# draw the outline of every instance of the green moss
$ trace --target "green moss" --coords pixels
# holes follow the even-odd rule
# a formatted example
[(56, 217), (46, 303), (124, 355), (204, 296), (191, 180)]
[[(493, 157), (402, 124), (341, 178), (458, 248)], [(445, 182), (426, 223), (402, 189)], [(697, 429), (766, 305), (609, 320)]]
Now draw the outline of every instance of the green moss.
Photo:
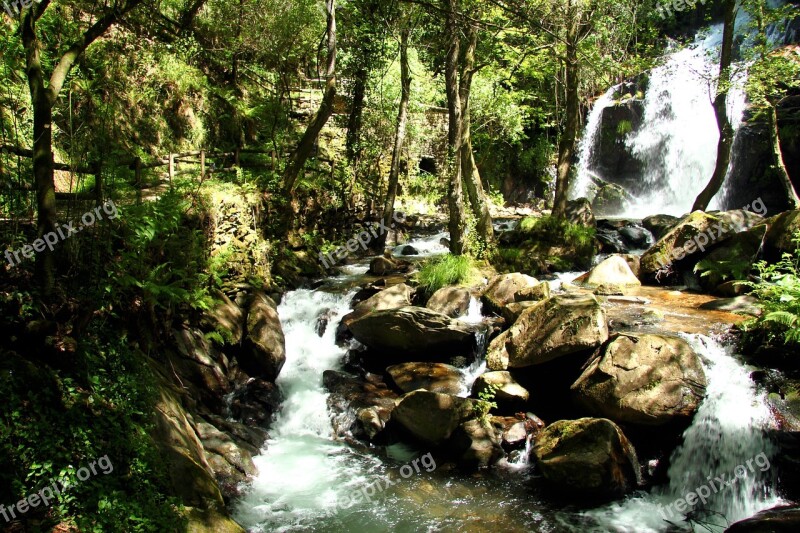
[(431, 295), (441, 288), (449, 286), (462, 284), (467, 282), (473, 277), (475, 268), (474, 261), (471, 257), (466, 255), (456, 256), (447, 254), (439, 258), (434, 259), (426, 263), (418, 274), (418, 279), (420, 287), (426, 294)]

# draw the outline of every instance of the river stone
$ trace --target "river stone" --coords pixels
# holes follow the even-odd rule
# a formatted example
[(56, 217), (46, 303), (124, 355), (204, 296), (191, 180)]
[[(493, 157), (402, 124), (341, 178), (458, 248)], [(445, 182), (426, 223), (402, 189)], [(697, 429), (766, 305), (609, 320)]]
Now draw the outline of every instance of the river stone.
[(723, 311), (731, 313), (748, 314), (754, 316), (760, 316), (763, 311), (759, 305), (759, 301), (756, 297), (747, 295), (730, 298), (723, 298), (710, 301), (699, 306), (699, 309), (718, 311)]
[(420, 307), (409, 306), (401, 308), (372, 312), (352, 322), (350, 328), (355, 338), (367, 347), (405, 356), (426, 355), (436, 351), (451, 351), (457, 353), (467, 353), (474, 344), (474, 335), (472, 327), (442, 314)]
[(371, 261), (368, 275), (381, 276), (397, 273), (407, 272), (410, 266), (409, 262), (402, 260), (396, 260), (390, 257), (384, 256), (378, 256)]
[(742, 210), (708, 213), (697, 211), (686, 216), (647, 251), (641, 257), (640, 276), (643, 280), (659, 282), (667, 280), (658, 273), (663, 270), (676, 271), (675, 265), (687, 258), (699, 259), (703, 252), (697, 248), (695, 237), (702, 235), (707, 241), (706, 250), (725, 241), (736, 233), (747, 230), (762, 222), (763, 218), (751, 212)]
[(625, 258), (619, 255), (613, 255), (600, 263), (587, 273), (574, 280), (573, 283), (590, 287), (598, 287), (602, 285), (610, 285), (624, 287), (636, 287), (641, 286), (641, 282), (634, 274)]
[(521, 368), (546, 362), (569, 354), (597, 348), (607, 340), (609, 335), (605, 312), (595, 297), (590, 295), (561, 295), (541, 302), (523, 312), (511, 328), (494, 339), (489, 346), (487, 356), (487, 365), (492, 370), (504, 370), (508, 368)]
[(450, 365), (439, 363), (411, 362), (388, 367), (386, 371), (390, 376), (395, 384), (402, 392), (407, 393), (420, 389), (424, 389), (433, 392), (457, 395), (462, 391), (463, 373), (457, 368)]
[(467, 313), (471, 300), (471, 293), (466, 289), (458, 287), (445, 287), (435, 292), (425, 306), (429, 309), (441, 313), (454, 318), (462, 316)]
[(241, 367), (251, 376), (273, 381), (277, 378), (286, 360), (284, 335), (277, 311), (277, 306), (271, 298), (262, 292), (256, 292), (253, 297), (248, 307), (247, 320), (247, 330), (240, 353), (239, 362)]
[(455, 455), (459, 463), (466, 468), (478, 468), (490, 466), (504, 457), (505, 453), (502, 448), (500, 438), (488, 420), (471, 419), (460, 424), (454, 431), (447, 444), (448, 450)]
[(537, 305), (538, 301), (525, 301), (523, 302), (517, 302), (511, 303), (505, 306), (502, 311), (502, 317), (505, 318), (508, 324), (513, 324), (525, 310), (526, 310)]
[(488, 310), (499, 315), (502, 313), (502, 309), (508, 304), (514, 302), (523, 301), (528, 298), (518, 297), (519, 293), (527, 289), (531, 289), (539, 284), (538, 280), (532, 277), (519, 273), (512, 273), (495, 276), (489, 282), (483, 293), (482, 297), (483, 303), (487, 306)]
[(577, 401), (591, 413), (623, 423), (657, 426), (692, 417), (705, 394), (706, 378), (699, 358), (686, 341), (681, 338), (649, 334), (621, 334), (614, 337), (604, 348), (600, 356), (596, 357), (571, 387)]
[(619, 497), (637, 487), (640, 479), (639, 466), (635, 450), (620, 428), (609, 419), (583, 418), (578, 420), (563, 420), (556, 422), (544, 429), (537, 440), (533, 452), (539, 470), (547, 481), (562, 492), (575, 496), (583, 496), (606, 499)]
[(510, 373), (506, 371), (495, 371), (485, 373), (478, 377), (472, 387), (472, 396), (478, 398), (479, 394), (487, 390), (489, 387), (494, 386), (496, 391), (494, 397), (499, 406), (520, 406), (525, 404), (529, 399), (530, 394), (526, 389), (516, 382)]
[[(385, 427), (398, 400), (398, 395), (387, 387), (380, 379), (373, 375), (368, 375), (364, 378), (360, 377), (355, 377), (340, 371), (326, 370), (323, 374), (323, 385), (330, 394), (328, 401), (329, 408), (337, 415), (344, 415), (350, 413), (355, 413), (355, 420), (346, 416), (337, 416), (335, 428), (337, 435), (345, 437), (349, 434), (359, 436), (361, 429), (370, 440), (374, 439)], [(342, 421), (349, 425), (342, 426)]]
[(459, 425), (473, 416), (474, 409), (472, 400), (450, 395), (419, 390), (405, 395), (401, 399), (399, 403), (392, 413), (392, 418), (417, 439), (427, 444), (437, 446), (443, 444), (452, 434)]

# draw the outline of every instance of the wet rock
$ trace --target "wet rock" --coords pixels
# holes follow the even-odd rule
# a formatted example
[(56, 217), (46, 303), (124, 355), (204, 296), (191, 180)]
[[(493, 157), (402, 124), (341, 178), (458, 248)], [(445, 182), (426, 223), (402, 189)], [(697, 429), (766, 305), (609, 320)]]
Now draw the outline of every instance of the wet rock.
[(523, 312), (511, 328), (494, 339), (489, 346), (487, 356), (487, 366), (493, 370), (504, 370), (508, 368), (520, 368), (543, 363), (569, 354), (597, 348), (608, 339), (608, 330), (605, 313), (595, 297), (579, 295), (557, 296), (541, 302)]
[(573, 497), (580, 495), (601, 499), (617, 498), (637, 487), (640, 479), (639, 465), (634, 448), (618, 426), (608, 419), (584, 418), (577, 420), (561, 420), (547, 427), (540, 435), (533, 450), (537, 466), (543, 477), (558, 490)]
[(400, 253), (404, 256), (414, 256), (419, 255), (419, 251), (417, 249), (410, 245), (406, 245), (401, 249)]
[(523, 302), (517, 302), (506, 305), (502, 310), (502, 316), (509, 324), (513, 324), (525, 310), (526, 310), (537, 305), (538, 301), (525, 301)]
[(686, 341), (677, 337), (646, 334), (641, 335), (621, 334), (614, 337), (603, 349), (600, 355), (593, 360), (572, 387), (576, 400), (591, 413), (620, 422), (654, 426), (663, 425), (671, 422), (691, 419), (705, 394), (706, 378), (699, 358)]
[(318, 314), (315, 326), (315, 331), (319, 337), (323, 337), (329, 325), (330, 320), (335, 314), (333, 310), (328, 309), (324, 309)]
[(482, 301), (489, 311), (501, 315), (503, 307), (510, 303), (514, 302), (523, 301), (525, 298), (517, 300), (519, 293), (525, 290), (532, 289), (539, 285), (539, 281), (529, 276), (518, 273), (513, 273), (495, 276), (489, 282), (482, 295)]
[(667, 215), (653, 215), (642, 220), (642, 226), (651, 232), (656, 239), (660, 239), (680, 221), (678, 217)]
[(449, 395), (424, 391), (414, 391), (402, 397), (399, 403), (392, 413), (392, 419), (398, 423), (417, 439), (427, 444), (438, 446), (448, 440), (459, 425), (473, 417), (474, 410), (472, 400)]
[(338, 415), (345, 415), (352, 412), (356, 415), (354, 419), (348, 419), (349, 425), (338, 428), (338, 434), (344, 437), (346, 432), (356, 436), (366, 435), (368, 439), (373, 440), (382, 432), (389, 419), (398, 399), (398, 395), (387, 387), (377, 376), (369, 375), (365, 378), (356, 377), (339, 371), (328, 370), (323, 373), (323, 384), (330, 394), (328, 404), (332, 411)]
[(471, 353), (474, 343), (474, 331), (472, 327), (442, 314), (424, 308), (409, 306), (397, 309), (375, 311), (353, 321), (350, 325), (350, 329), (357, 340), (375, 351), (407, 357), (422, 355), (430, 355), (438, 351), (453, 354), (462, 354)]
[(456, 395), (460, 393), (462, 389), (463, 373), (457, 368), (450, 365), (439, 363), (412, 362), (391, 366), (386, 369), (393, 382), (402, 392), (407, 393), (420, 389), (424, 389), (433, 392)]
[(641, 286), (641, 282), (634, 274), (625, 258), (619, 255), (613, 255), (603, 261), (587, 273), (577, 278), (573, 283), (590, 287), (597, 287), (601, 285), (613, 285), (623, 287), (636, 287)]
[(610, 284), (600, 284), (593, 290), (593, 294), (599, 296), (622, 296), (625, 294), (625, 290), (622, 285)]
[(385, 276), (391, 274), (408, 272), (411, 264), (406, 261), (400, 260), (396, 260), (390, 257), (384, 256), (380, 256), (372, 259), (368, 273), (369, 275), (378, 276)]
[(472, 387), (472, 397), (477, 398), (482, 393), (492, 388), (495, 392), (494, 399), (500, 408), (513, 410), (521, 408), (526, 404), (530, 397), (530, 393), (516, 381), (510, 373), (506, 371), (495, 371), (485, 373), (478, 377)]
[(273, 382), (278, 376), (286, 360), (284, 335), (277, 311), (277, 307), (273, 300), (264, 293), (255, 292), (248, 308), (247, 319), (247, 329), (238, 360), (240, 365), (249, 375)]
[(458, 287), (444, 287), (433, 294), (425, 306), (430, 310), (455, 318), (465, 315), (467, 313), (471, 300), (471, 293), (466, 289)]
[(447, 444), (448, 451), (454, 454), (460, 464), (467, 468), (478, 468), (490, 466), (505, 456), (500, 439), (491, 425), (487, 420), (472, 419), (462, 423), (456, 428)]
[(793, 533), (800, 530), (800, 508), (793, 506), (781, 506), (759, 512), (755, 516), (735, 523), (725, 530), (725, 533)]
[(234, 391), (230, 404), (231, 415), (235, 418), (250, 426), (266, 426), (271, 422), (273, 414), (279, 409), (282, 399), (280, 389), (272, 382), (259, 379), (249, 379), (243, 386)]
[(257, 474), (257, 470), (251, 457), (258, 454), (259, 450), (245, 442), (233, 438), (210, 423), (201, 419), (194, 427), (209, 457), (209, 462), (220, 484), (224, 497), (228, 499), (239, 495), (235, 485), (246, 482), (248, 478)]
[(637, 250), (641, 250), (649, 248), (655, 241), (654, 237), (650, 231), (636, 224), (630, 223), (619, 230), (619, 233), (625, 243), (631, 248)]

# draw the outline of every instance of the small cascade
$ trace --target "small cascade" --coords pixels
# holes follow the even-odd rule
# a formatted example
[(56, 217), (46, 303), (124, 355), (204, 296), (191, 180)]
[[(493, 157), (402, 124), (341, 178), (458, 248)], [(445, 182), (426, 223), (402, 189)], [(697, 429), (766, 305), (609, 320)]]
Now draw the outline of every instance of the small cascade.
[[(635, 531), (643, 533), (655, 533), (669, 530), (672, 524), (684, 524), (696, 531), (723, 531), (728, 525), (781, 503), (773, 488), (772, 460), (775, 449), (764, 433), (772, 419), (764, 398), (758, 394), (746, 368), (732, 357), (731, 348), (701, 335), (685, 335), (686, 339), (703, 360), (708, 384), (705, 397), (689, 428), (684, 433), (683, 444), (673, 452), (668, 473), (669, 485), (655, 489), (650, 495), (632, 497), (625, 501), (586, 514), (607, 531)], [(675, 504), (681, 499), (686, 499), (690, 493), (703, 496), (702, 501), (695, 499), (695, 505), (682, 513), (677, 511)]]
[(594, 102), (593, 106), (588, 116), (585, 131), (579, 146), (579, 160), (577, 174), (571, 193), (571, 198), (591, 197), (593, 179), (596, 175), (592, 170), (594, 162), (594, 149), (598, 142), (598, 136), (601, 130), (603, 111), (614, 103), (614, 96), (617, 90), (617, 86), (610, 89)]

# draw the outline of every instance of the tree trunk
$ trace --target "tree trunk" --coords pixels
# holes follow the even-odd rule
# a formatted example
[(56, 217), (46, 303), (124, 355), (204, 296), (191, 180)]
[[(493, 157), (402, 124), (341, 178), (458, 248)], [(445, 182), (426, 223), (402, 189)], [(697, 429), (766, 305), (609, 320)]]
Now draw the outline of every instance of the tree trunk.
[(361, 131), (365, 98), (369, 72), (366, 68), (359, 68), (356, 72), (354, 77), (353, 96), (352, 106), (348, 122), (346, 142), (346, 151), (348, 159), (351, 163), (357, 161), (361, 153), (360, 142), (360, 135)]
[(480, 175), (475, 162), (471, 139), (471, 117), (470, 96), (472, 79), (475, 71), (475, 51), (478, 39), (478, 26), (472, 25), (469, 30), (468, 35), (469, 43), (464, 55), (464, 64), (461, 78), (460, 95), (462, 113), (461, 120), (461, 165), (462, 179), (468, 194), (471, 208), (476, 221), (476, 231), (479, 239), (485, 246), (490, 244), (493, 239), (493, 226)]
[(464, 250), (464, 209), (462, 193), (460, 155), (461, 133), (461, 107), (459, 89), (458, 69), (460, 52), (459, 30), (457, 20), (458, 0), (447, 0), (445, 7), (447, 11), (446, 29), (447, 43), (447, 52), (445, 70), (446, 89), (449, 120), (448, 137), (448, 166), (447, 170), (450, 243), (450, 252), (454, 255), (461, 255)]
[[(405, 139), (410, 97), (411, 81), (408, 57), (408, 44), (410, 31), (407, 27), (401, 31), (400, 52), (401, 80), (401, 97), (398, 114), (395, 139), (387, 192), (383, 213), (383, 227), (392, 227), (393, 214), (399, 179), (401, 157)], [(376, 241), (376, 250), (383, 250), (388, 234), (383, 230)]]
[(716, 164), (711, 180), (695, 200), (692, 211), (706, 210), (713, 197), (718, 193), (724, 182), (729, 167), (734, 136), (734, 131), (727, 112), (727, 96), (730, 90), (732, 54), (736, 5), (736, 0), (725, 0), (725, 15), (719, 77), (716, 96), (713, 105), (720, 134)]
[(783, 159), (779, 132), (776, 106), (771, 106), (769, 110), (769, 125), (772, 149), (777, 174), (782, 186), (785, 190), (790, 209), (797, 209), (800, 205), (800, 200), (792, 183)]
[(326, 0), (327, 16), (328, 58), (326, 76), (326, 87), (320, 107), (314, 118), (307, 128), (292, 156), (287, 166), (284, 177), (284, 189), (289, 193), (293, 192), (297, 179), (312, 151), (319, 134), (333, 113), (334, 100), (337, 92), (336, 77), (336, 54), (337, 50), (336, 39), (335, 0)]
[(568, 7), (568, 23), (566, 41), (566, 59), (565, 63), (566, 77), (566, 96), (565, 127), (560, 140), (555, 195), (552, 215), (557, 218), (565, 218), (570, 184), (570, 176), (575, 152), (580, 110), (578, 93), (579, 75), (578, 47), (579, 41), (579, 16), (577, 8), (571, 1)]

